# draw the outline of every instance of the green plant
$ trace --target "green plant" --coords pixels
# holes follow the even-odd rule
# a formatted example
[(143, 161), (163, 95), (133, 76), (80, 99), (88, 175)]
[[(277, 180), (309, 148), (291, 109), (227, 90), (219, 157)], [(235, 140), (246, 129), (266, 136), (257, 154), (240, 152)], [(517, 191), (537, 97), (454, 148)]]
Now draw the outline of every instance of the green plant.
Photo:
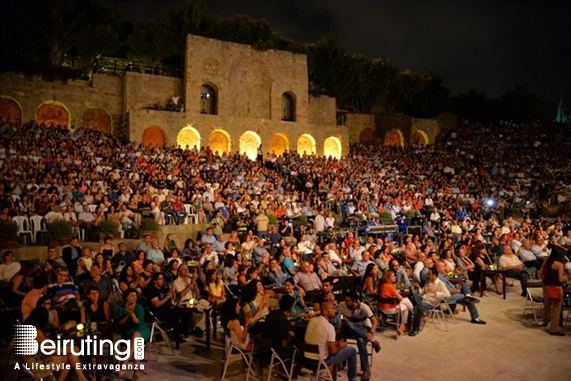
[(103, 235), (118, 236), (120, 231), (120, 227), (119, 223), (116, 222), (108, 219), (103, 219), (97, 226), (97, 230), (99, 233)]
[(404, 214), (406, 218), (406, 219), (411, 220), (415, 217), (415, 215), (414, 211), (410, 210), (409, 210), (404, 213)]
[(159, 226), (157, 222), (154, 218), (142, 218), (140, 227), (139, 228), (140, 231), (158, 231), (159, 227)]
[(267, 214), (268, 220), (270, 225), (277, 225), (278, 221), (276, 216), (272, 214)]
[(308, 218), (306, 215), (302, 214), (294, 219), (293, 223), (295, 227), (299, 227), (299, 226), (307, 224), (308, 220)]
[(240, 218), (238, 215), (233, 215), (233, 216), (227, 219), (224, 228), (224, 232), (226, 233), (230, 233), (235, 230), (238, 230), (238, 225)]
[(73, 236), (73, 228), (70, 222), (60, 218), (61, 219), (56, 219), (51, 222), (47, 224), (47, 229), (50, 239), (51, 240), (58, 241), (65, 237)]
[(0, 239), (17, 239), (18, 237), (18, 229), (19, 231), (18, 225), (14, 222), (10, 222), (2, 220), (0, 220)]
[(382, 211), (384, 212), (379, 213), (379, 220), (382, 221), (391, 221), (393, 220), (392, 215), (390, 212)]

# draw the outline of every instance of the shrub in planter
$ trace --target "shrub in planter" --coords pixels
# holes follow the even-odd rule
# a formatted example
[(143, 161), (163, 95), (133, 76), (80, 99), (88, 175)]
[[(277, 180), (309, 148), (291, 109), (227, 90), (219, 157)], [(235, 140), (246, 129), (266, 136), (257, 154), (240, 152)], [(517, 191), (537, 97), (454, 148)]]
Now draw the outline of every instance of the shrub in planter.
[(15, 222), (11, 222), (0, 220), (0, 239), (1, 245), (3, 249), (15, 248), (18, 247), (18, 230), (19, 230), (18, 226)]
[(56, 219), (46, 225), (50, 241), (50, 244), (56, 244), (63, 245), (68, 244), (71, 239), (73, 235), (73, 227), (70, 222), (63, 219)]
[(379, 213), (379, 220), (386, 223), (388, 222), (392, 222), (393, 221), (392, 214), (389, 212), (384, 211), (384, 212)]
[(120, 233), (120, 227), (119, 223), (116, 222), (108, 219), (105, 219), (98, 224), (97, 225), (97, 231), (99, 232), (100, 236), (103, 236), (118, 237)]
[(146, 217), (148, 218), (144, 218), (141, 220), (141, 224), (139, 227), (139, 236), (142, 237), (147, 234), (151, 234), (151, 237), (156, 238), (159, 227), (158, 223), (154, 218), (150, 218)]

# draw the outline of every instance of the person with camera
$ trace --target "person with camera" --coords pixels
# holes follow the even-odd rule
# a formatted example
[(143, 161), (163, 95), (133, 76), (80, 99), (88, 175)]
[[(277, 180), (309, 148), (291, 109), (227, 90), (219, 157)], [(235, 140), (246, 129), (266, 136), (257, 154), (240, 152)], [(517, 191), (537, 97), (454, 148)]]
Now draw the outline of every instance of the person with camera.
[[(178, 269), (178, 278), (174, 281), (173, 286), (175, 293), (175, 297), (178, 301), (178, 305), (187, 305), (190, 300), (193, 299), (197, 300), (200, 295), (200, 290), (197, 282), (198, 274), (195, 269), (191, 269), (185, 264), (181, 264)], [(206, 328), (205, 314), (203, 313), (193, 311), (190, 317), (191, 319), (190, 324), (193, 328), (192, 334), (198, 337), (202, 337)]]

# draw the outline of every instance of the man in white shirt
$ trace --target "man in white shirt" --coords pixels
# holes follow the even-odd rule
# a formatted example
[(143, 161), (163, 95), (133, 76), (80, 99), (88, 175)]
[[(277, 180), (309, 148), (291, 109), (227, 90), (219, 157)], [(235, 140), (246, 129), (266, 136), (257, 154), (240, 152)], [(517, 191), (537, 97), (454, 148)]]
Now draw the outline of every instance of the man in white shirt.
[(321, 314), (311, 319), (310, 318), (304, 339), (306, 343), (319, 346), (319, 355), (305, 352), (304, 356), (309, 359), (317, 360), (322, 359), (329, 366), (338, 364), (347, 361), (348, 365), (348, 372), (347, 374), (349, 381), (357, 381), (356, 366), (357, 366), (356, 351), (355, 347), (348, 347), (346, 341), (340, 341), (336, 339), (336, 334), (335, 329), (329, 321), (337, 315), (332, 302), (327, 301), (322, 303), (320, 307)]
[(529, 276), (538, 270), (536, 268), (532, 268), (526, 269), (525, 265), (513, 254), (512, 249), (508, 245), (504, 245), (503, 250), (503, 255), (499, 259), (498, 263), (499, 269), (506, 270), (506, 277), (511, 277), (520, 280), (522, 291), (521, 296), (525, 297), (527, 293), (527, 283)]
[(535, 255), (531, 250), (531, 242), (527, 239), (523, 241), (523, 242), (519, 250), (515, 251), (517, 255), (527, 268), (533, 268), (537, 269), (541, 268), (541, 263), (537, 259)]
[(365, 248), (361, 246), (359, 241), (355, 239), (355, 241), (350, 249), (349, 254), (351, 258), (355, 261), (359, 261), (362, 260), (362, 255), (366, 250)]
[(413, 328), (409, 335), (414, 337), (420, 333), (420, 324), (421, 318), (426, 316), (429, 310), (435, 307), (441, 300), (450, 298), (451, 294), (442, 281), (438, 280), (438, 270), (434, 267), (428, 270), (428, 280), (419, 292), (412, 292), (411, 294), (415, 301), (415, 307), (413, 323)]

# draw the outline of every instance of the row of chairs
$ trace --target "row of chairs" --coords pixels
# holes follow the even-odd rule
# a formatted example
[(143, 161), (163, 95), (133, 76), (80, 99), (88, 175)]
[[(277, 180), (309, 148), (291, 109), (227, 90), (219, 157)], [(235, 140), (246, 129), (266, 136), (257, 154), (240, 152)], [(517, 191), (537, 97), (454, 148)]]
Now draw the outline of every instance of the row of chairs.
[[(227, 373), (228, 367), (232, 357), (238, 356), (243, 360), (246, 376), (246, 381), (252, 376), (256, 380), (263, 380), (263, 364), (268, 368), (267, 380), (270, 381), (273, 374), (277, 374), (284, 379), (291, 380), (294, 376), (294, 364), (314, 374), (316, 381), (326, 376), (330, 380), (334, 379), (328, 365), (322, 359), (316, 360), (309, 359), (305, 357), (306, 353), (314, 354), (319, 358), (319, 347), (316, 345), (309, 344), (295, 340), (293, 342), (293, 350), (291, 358), (282, 358), (272, 346), (271, 340), (252, 336), (253, 345), (250, 351), (242, 349), (229, 334), (226, 334), (225, 357), (225, 361), (222, 373), (221, 380), (224, 381)], [(259, 374), (257, 377), (254, 367), (256, 362), (259, 366)]]

